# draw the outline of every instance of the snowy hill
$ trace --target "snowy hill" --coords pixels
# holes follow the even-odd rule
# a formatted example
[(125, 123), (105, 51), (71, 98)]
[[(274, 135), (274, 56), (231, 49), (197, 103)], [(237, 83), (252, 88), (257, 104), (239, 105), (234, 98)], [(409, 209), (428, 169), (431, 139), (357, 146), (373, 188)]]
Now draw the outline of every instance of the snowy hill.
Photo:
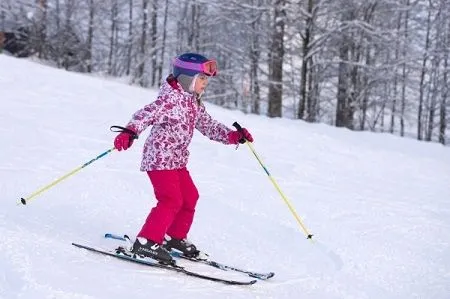
[[(113, 249), (117, 242), (103, 239), (104, 232), (136, 234), (154, 202), (153, 191), (145, 174), (138, 171), (144, 138), (139, 139), (128, 152), (113, 152), (37, 197), (26, 206), (16, 204), (19, 197), (28, 195), (112, 147), (113, 134), (109, 130), (110, 125), (125, 125), (133, 112), (155, 98), (156, 92), (55, 69), (0, 55), (1, 144), (0, 151), (0, 298), (197, 298), (406, 298), (449, 299), (450, 292), (450, 150), (438, 144), (422, 143), (389, 135), (356, 132), (297, 121), (254, 116), (207, 105), (208, 111), (217, 119), (230, 126), (235, 120), (250, 129), (255, 139), (254, 147), (315, 238), (315, 244), (307, 241), (294, 218), (247, 147), (222, 146), (196, 133), (192, 144), (189, 168), (201, 195), (190, 239), (216, 259), (242, 268), (277, 272), (273, 279), (245, 287), (232, 287), (131, 264), (95, 255), (71, 246), (74, 241)], [(243, 275), (192, 265), (193, 270), (245, 280)]]

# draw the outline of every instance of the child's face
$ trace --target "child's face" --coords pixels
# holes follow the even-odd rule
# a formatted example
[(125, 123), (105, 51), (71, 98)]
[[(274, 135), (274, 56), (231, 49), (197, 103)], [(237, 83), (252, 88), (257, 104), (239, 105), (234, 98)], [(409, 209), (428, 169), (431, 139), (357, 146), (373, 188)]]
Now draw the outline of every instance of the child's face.
[(208, 83), (208, 77), (204, 74), (199, 74), (196, 80), (195, 79), (195, 84), (194, 89), (195, 93), (199, 94), (203, 93)]

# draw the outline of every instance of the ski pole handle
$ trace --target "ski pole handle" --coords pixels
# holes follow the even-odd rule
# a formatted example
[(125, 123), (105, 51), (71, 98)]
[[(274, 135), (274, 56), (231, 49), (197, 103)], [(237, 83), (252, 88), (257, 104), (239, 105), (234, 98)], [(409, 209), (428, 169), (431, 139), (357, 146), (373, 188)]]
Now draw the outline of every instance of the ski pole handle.
[(130, 139), (138, 139), (138, 135), (132, 130), (128, 128), (119, 126), (111, 126), (110, 129), (112, 132), (121, 133), (126, 133), (130, 135)]
[(233, 125), (238, 131), (242, 131), (242, 128), (240, 124), (236, 122), (234, 122)]
[(242, 137), (239, 141), (239, 143), (246, 143), (248, 141), (245, 137), (245, 135), (243, 129), (239, 123), (235, 122), (234, 121), (233, 125), (237, 130), (237, 131), (241, 133)]

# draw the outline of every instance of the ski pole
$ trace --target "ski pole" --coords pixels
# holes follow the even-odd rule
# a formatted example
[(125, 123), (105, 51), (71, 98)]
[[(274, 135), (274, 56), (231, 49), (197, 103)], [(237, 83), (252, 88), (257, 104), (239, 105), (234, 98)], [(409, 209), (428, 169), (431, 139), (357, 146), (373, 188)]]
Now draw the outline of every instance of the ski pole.
[(38, 195), (54, 186), (65, 179), (73, 175), (82, 169), (86, 167), (95, 161), (105, 156), (115, 149), (116, 148), (111, 148), (89, 161), (66, 174), (53, 182), (39, 189), (27, 197), (23, 198), (21, 198), (20, 202), (16, 203), (19, 205), (20, 204), (26, 205), (27, 203)]
[[(307, 237), (307, 239), (312, 239), (313, 236), (308, 230), (301, 219), (296, 212), (293, 206), (289, 200), (284, 194), (279, 186), (275, 180), (271, 175), (268, 170), (266, 166), (265, 166), (253, 147), (252, 143), (245, 139), (245, 136), (244, 138), (246, 143), (253, 154), (265, 172), (268, 176), (274, 186), (290, 210), (296, 220)], [(234, 122), (233, 125), (237, 130), (242, 132), (242, 127), (236, 122)]]

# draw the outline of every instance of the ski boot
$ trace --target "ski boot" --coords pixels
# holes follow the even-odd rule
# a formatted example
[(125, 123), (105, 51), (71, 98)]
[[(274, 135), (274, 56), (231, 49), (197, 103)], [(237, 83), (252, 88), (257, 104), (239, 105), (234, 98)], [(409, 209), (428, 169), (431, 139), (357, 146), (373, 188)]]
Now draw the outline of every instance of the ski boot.
[(138, 236), (135, 241), (132, 248), (131, 252), (141, 257), (153, 259), (161, 263), (166, 264), (175, 264), (175, 261), (167, 250), (154, 241), (143, 238)]
[(186, 257), (192, 258), (196, 258), (199, 256), (200, 252), (196, 247), (195, 245), (190, 242), (186, 239), (176, 239), (166, 235), (163, 242), (163, 247), (170, 252), (171, 250), (181, 253)]

